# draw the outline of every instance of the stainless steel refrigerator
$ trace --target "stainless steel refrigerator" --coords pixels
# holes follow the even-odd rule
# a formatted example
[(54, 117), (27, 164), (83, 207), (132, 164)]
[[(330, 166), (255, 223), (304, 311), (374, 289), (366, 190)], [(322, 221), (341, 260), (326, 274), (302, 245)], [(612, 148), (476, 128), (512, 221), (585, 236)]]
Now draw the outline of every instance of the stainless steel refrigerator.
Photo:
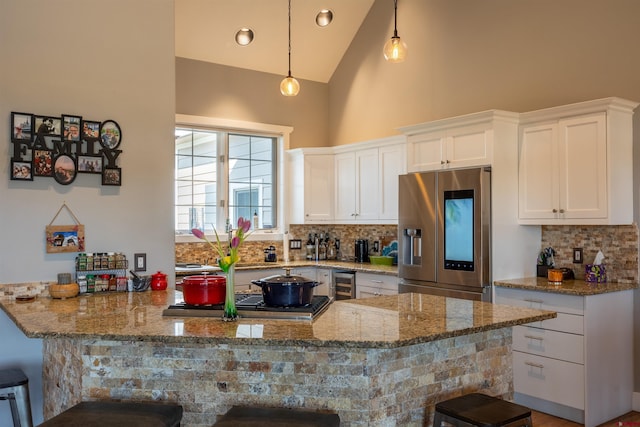
[(490, 198), (491, 171), (489, 167), (406, 174), (399, 177), (398, 273), (400, 278), (399, 291), (425, 293), (466, 299), (491, 301), (491, 271), (490, 248), (491, 225)]

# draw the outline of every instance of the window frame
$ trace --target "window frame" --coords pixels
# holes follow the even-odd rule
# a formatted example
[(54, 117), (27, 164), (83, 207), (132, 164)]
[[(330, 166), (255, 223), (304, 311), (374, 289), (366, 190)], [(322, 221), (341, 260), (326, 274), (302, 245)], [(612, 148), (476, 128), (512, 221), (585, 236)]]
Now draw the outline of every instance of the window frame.
[[(293, 130), (293, 127), (226, 119), (176, 114), (174, 128), (181, 127), (199, 128), (205, 130), (217, 130), (232, 133), (245, 133), (272, 137), (276, 137), (276, 149), (275, 176), (276, 184), (274, 188), (276, 195), (276, 223), (272, 229), (258, 230), (252, 233), (250, 237), (251, 240), (281, 240), (286, 227), (285, 202), (287, 196), (284, 183), (286, 182), (285, 153), (289, 148), (290, 135)], [(220, 194), (217, 195), (218, 199), (216, 204), (217, 218), (225, 218), (225, 213), (228, 208), (229, 193), (227, 178), (225, 178), (224, 192), (225, 206), (220, 206)], [(189, 234), (178, 234), (174, 228), (175, 243), (195, 242), (200, 240)], [(218, 153), (218, 160), (221, 155), (225, 157), (224, 167), (220, 168), (218, 179), (222, 173), (228, 175), (228, 152)], [(226, 238), (225, 233), (220, 233), (222, 238)], [(175, 211), (175, 194), (174, 196), (174, 213)], [(175, 182), (175, 168), (174, 170), (174, 184)]]

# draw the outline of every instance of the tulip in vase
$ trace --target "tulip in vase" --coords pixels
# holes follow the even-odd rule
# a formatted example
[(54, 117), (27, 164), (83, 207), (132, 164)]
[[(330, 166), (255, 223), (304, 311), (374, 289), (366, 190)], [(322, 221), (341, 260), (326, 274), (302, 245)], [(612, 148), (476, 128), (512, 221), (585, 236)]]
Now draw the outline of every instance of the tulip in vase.
[(235, 303), (235, 265), (239, 260), (238, 248), (250, 233), (248, 233), (251, 225), (250, 221), (240, 217), (237, 224), (239, 228), (229, 231), (229, 240), (226, 246), (223, 245), (215, 228), (216, 244), (209, 241), (201, 230), (193, 228), (191, 233), (198, 238), (204, 240), (211, 245), (217, 253), (218, 257), (218, 265), (222, 269), (226, 276), (226, 285), (224, 311), (223, 312), (223, 321), (235, 321), (238, 317), (238, 312)]

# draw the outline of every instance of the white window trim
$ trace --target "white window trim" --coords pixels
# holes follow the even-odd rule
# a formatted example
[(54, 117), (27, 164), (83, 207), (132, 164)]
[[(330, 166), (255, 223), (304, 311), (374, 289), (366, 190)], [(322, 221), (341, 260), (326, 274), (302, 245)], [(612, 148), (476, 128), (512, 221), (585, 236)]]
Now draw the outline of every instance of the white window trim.
[[(268, 230), (259, 230), (252, 233), (247, 240), (263, 241), (272, 240), (279, 241), (283, 240), (283, 231), (285, 228), (285, 199), (288, 197), (285, 191), (286, 173), (285, 151), (289, 149), (290, 143), (290, 135), (293, 130), (293, 127), (252, 122), (228, 119), (199, 116), (176, 114), (175, 122), (175, 126), (186, 126), (220, 128), (237, 131), (241, 131), (266, 134), (277, 136), (279, 139), (277, 150), (277, 163), (276, 167), (278, 184), (278, 195), (277, 206), (278, 210), (276, 228)], [(175, 243), (179, 243), (200, 242), (200, 240), (191, 235), (179, 235), (175, 234)], [(222, 232), (221, 237), (226, 240), (225, 232)]]

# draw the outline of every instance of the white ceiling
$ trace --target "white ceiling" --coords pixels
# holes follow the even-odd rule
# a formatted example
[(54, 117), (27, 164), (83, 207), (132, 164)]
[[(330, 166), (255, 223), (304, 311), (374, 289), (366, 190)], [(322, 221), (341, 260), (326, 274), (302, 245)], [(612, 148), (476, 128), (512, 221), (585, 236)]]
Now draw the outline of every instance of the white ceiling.
[[(175, 32), (176, 56), (286, 76), (288, 69), (288, 0), (175, 0)], [(292, 0), (291, 11), (292, 17), (291, 74), (297, 78), (327, 83), (373, 4), (374, 0)], [(254, 30), (254, 41), (248, 46), (236, 45), (235, 33), (244, 26)], [(328, 27), (318, 27), (315, 22), (316, 14), (322, 9), (331, 9), (334, 14), (333, 22)]]

